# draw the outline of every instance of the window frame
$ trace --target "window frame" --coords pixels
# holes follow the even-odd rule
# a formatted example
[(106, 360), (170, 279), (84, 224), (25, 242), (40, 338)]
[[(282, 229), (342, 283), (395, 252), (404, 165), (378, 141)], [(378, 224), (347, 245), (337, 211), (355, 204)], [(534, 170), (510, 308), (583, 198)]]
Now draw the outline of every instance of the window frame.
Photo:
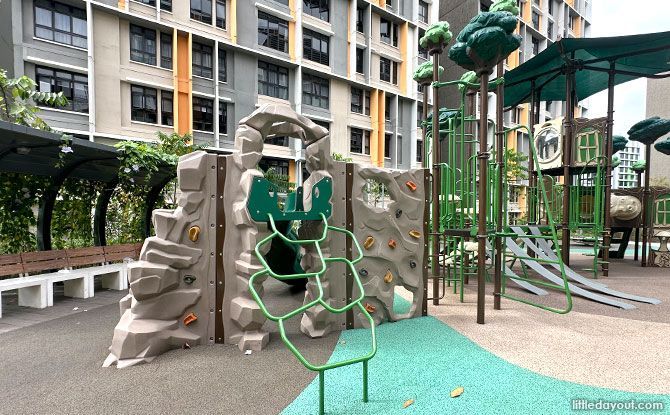
[[(194, 131), (198, 131), (212, 133), (214, 132), (214, 100), (209, 98), (194, 96), (192, 98), (192, 112), (193, 116), (192, 125)], [(199, 114), (198, 118), (203, 114), (211, 119), (196, 119), (196, 114)], [(196, 106), (203, 107), (210, 111), (196, 111)], [(202, 128), (195, 128), (197, 127), (204, 127)], [(208, 126), (210, 126), (208, 130)]]
[[(257, 19), (257, 45), (285, 53), (288, 53), (289, 31), (288, 26), (288, 22), (278, 17), (260, 10), (259, 9)], [(274, 29), (271, 28), (273, 24), (277, 24), (277, 29), (275, 33), (271, 33)], [(265, 36), (265, 41), (261, 43), (261, 35)], [(261, 25), (262, 21), (266, 23), (262, 27)], [(285, 31), (285, 35), (281, 33)]]
[(219, 100), (219, 112), (218, 117), (219, 126), (218, 124), (219, 129), (218, 134), (222, 134), (227, 135), (228, 133), (228, 107), (226, 102)]
[[(365, 72), (365, 59), (364, 52), (365, 54), (365, 49), (359, 48), (357, 46), (356, 51), (356, 62), (355, 69), (356, 73), (360, 74), (364, 74)], [(359, 58), (359, 52), (360, 54), (360, 61)], [(360, 66), (359, 68), (359, 64), (360, 62)]]
[(172, 0), (160, 0), (159, 5), (160, 10), (167, 12), (172, 13)]
[(303, 0), (303, 13), (316, 18), (322, 20), (326, 22), (330, 22), (330, 0)]
[[(227, 7), (226, 0), (216, 0), (215, 3), (215, 26), (219, 28), (224, 30), (226, 29), (227, 13)], [(220, 17), (220, 11), (219, 6), (222, 6), (223, 10), (223, 17)]]
[[(428, 3), (422, 0), (419, 0), (418, 5), (418, 19), (419, 21), (424, 23), (428, 23), (429, 17), (429, 7)], [(425, 10), (425, 13), (422, 12)]]
[[(63, 94), (68, 100), (68, 105), (65, 107), (60, 107), (45, 105), (50, 108), (75, 112), (88, 115), (89, 109), (88, 75), (39, 65), (35, 67), (35, 80), (37, 84), (36, 89), (41, 92), (55, 92), (53, 93), (63, 92)], [(49, 79), (49, 91), (45, 91), (40, 87), (41, 79)], [(83, 90), (87, 93), (85, 101), (81, 99), (76, 99), (75, 92)], [(62, 83), (58, 81), (68, 81), (68, 86), (69, 92), (63, 88)], [(79, 109), (77, 104), (82, 105), (83, 108)], [(79, 90), (76, 86), (80, 86)]]
[[(87, 31), (88, 23), (86, 10), (73, 6), (55, 1), (43, 0), (37, 0), (33, 2), (33, 33), (35, 37), (42, 40), (49, 41), (68, 46), (81, 49), (87, 49)], [(57, 13), (68, 17), (69, 30), (57, 28), (56, 17)], [(50, 26), (38, 22), (38, 9), (49, 12), (50, 16)], [(83, 21), (85, 30), (83, 34), (75, 32), (75, 19)], [(70, 38), (68, 42), (57, 40), (57, 34)], [(51, 33), (51, 38), (39, 34), (40, 30)], [(84, 41), (80, 44), (75, 44), (74, 38)], [(67, 9), (67, 14), (62, 10), (57, 10), (60, 9)]]
[[(304, 73), (302, 81), (302, 96), (303, 104), (324, 109), (329, 109), (330, 103), (330, 82), (327, 78), (323, 78), (309, 73)], [(307, 83), (310, 86), (309, 91), (305, 88)], [(325, 95), (323, 94), (325, 90)]]
[[(305, 28), (303, 28), (303, 57), (308, 60), (328, 66), (330, 65), (329, 55), (330, 47), (330, 37), (321, 33)], [(316, 41), (320, 47), (318, 49), (314, 47)], [(325, 53), (323, 50), (324, 43), (326, 48)], [(309, 41), (310, 46), (307, 46), (307, 41)]]
[[(212, 18), (213, 18), (212, 14), (213, 6), (212, 0), (190, 0), (190, 19), (203, 23), (211, 25), (213, 23)], [(200, 8), (194, 10), (194, 1), (200, 3)], [(207, 8), (203, 8), (203, 3), (209, 3), (209, 10), (207, 14)]]
[(219, 46), (218, 53), (218, 82), (227, 83), (227, 50)]
[[(160, 124), (164, 126), (173, 127), (174, 125), (174, 93), (172, 92), (160, 90)], [(166, 110), (166, 101), (169, 101), (170, 105), (170, 110), (168, 113)]]
[[(213, 79), (213, 65), (214, 55), (213, 46), (198, 42), (192, 42), (192, 75), (208, 79)], [(204, 60), (207, 56), (209, 55), (210, 66), (209, 67), (205, 65)], [(197, 63), (196, 60), (196, 51), (199, 58)]]
[[(130, 84), (131, 103), (130, 107), (131, 111), (131, 121), (152, 124), (159, 124), (159, 106), (158, 108), (159, 96), (158, 89), (141, 85)], [(134, 94), (139, 91), (141, 98), (141, 106), (136, 107), (135, 104)], [(147, 99), (153, 97), (155, 101), (155, 109), (150, 109), (146, 103)], [(149, 92), (153, 93), (153, 95), (147, 93)], [(154, 118), (148, 118), (152, 116)]]
[[(156, 30), (154, 29), (147, 28), (137, 25), (131, 23), (129, 27), (130, 57), (130, 61), (144, 64), (152, 66), (157, 66), (157, 48), (158, 44), (157, 39)], [(133, 36), (141, 36), (142, 40), (140, 50), (133, 47)], [(153, 41), (153, 48), (151, 48), (149, 42)], [(153, 39), (149, 38), (153, 34)]]
[[(383, 57), (380, 57), (380, 61), (379, 76), (381, 81), (389, 82), (390, 84), (391, 80), (391, 76), (392, 69), (391, 60), (387, 58)], [(387, 67), (388, 67), (388, 71), (383, 70)], [(386, 74), (388, 77), (388, 79), (386, 79)]]
[[(258, 84), (257, 89), (258, 94), (277, 98), (285, 100), (289, 100), (289, 91), (290, 77), (288, 68), (264, 61), (258, 59), (257, 72), (257, 80)], [(280, 85), (279, 80), (282, 75), (286, 77), (286, 85)], [(278, 82), (274, 83), (269, 79), (272, 73)], [(261, 79), (261, 71), (265, 71), (266, 75), (264, 80)], [(276, 91), (277, 95), (270, 94), (269, 91)]]
[(357, 8), (356, 21), (356, 31), (359, 33), (364, 34), (365, 32), (364, 18), (365, 8)]
[[(159, 46), (160, 52), (160, 67), (166, 69), (173, 70), (173, 38), (171, 33), (160, 32), (160, 48)], [(169, 37), (169, 49), (164, 49), (165, 42)], [(165, 55), (165, 51), (169, 50), (169, 57)]]

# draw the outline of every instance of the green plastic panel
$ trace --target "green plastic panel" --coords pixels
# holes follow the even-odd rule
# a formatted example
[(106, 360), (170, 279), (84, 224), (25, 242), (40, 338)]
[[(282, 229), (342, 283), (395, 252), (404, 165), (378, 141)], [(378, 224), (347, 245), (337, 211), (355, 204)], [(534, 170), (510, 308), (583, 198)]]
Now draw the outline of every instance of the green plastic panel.
[[(289, 195), (287, 209), (281, 209), (277, 187), (266, 179), (261, 177), (256, 177), (253, 182), (248, 204), (248, 209), (252, 219), (259, 222), (267, 222), (270, 215), (277, 221), (308, 220), (313, 220), (320, 221), (323, 213), (327, 218), (331, 216), (332, 206), (330, 202), (332, 195), (332, 184), (330, 178), (323, 178), (312, 187), (312, 207), (310, 211), (306, 212), (302, 209), (302, 191), (300, 187), (296, 192), (298, 197)], [(289, 208), (296, 205), (295, 209)], [(296, 197), (295, 202), (291, 199)]]

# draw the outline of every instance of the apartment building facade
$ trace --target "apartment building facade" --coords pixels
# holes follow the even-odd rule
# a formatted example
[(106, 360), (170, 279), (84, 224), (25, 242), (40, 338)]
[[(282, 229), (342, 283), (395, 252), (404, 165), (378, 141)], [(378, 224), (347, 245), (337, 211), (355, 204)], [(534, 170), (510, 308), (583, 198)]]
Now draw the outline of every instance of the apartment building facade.
[[(5, 40), (0, 63), (12, 76), (29, 75), (43, 91), (62, 91), (70, 100), (69, 108), (43, 108), (42, 117), (54, 128), (92, 141), (113, 144), (121, 140), (153, 140), (157, 131), (193, 134), (194, 142), (232, 151), (237, 122), (265, 103), (283, 103), (331, 130), (332, 151), (362, 163), (401, 169), (419, 166), (421, 133), (417, 128), (418, 111), (422, 97), (410, 77), (423, 58), (417, 48), (419, 36), (438, 16), (438, 0), (177, 0), (7, 0), (0, 2), (0, 36)], [(268, 137), (261, 168), (273, 167), (294, 182), (302, 182), (304, 153), (301, 141), (285, 137)]]
[[(646, 117), (658, 116), (662, 118), (670, 118), (670, 105), (667, 104), (670, 102), (670, 78), (662, 79), (647, 79), (646, 100)], [(670, 157), (659, 152), (652, 145), (651, 152), (651, 169), (650, 178), (657, 185), (664, 185), (670, 187)], [(646, 158), (643, 153), (642, 158)]]
[(644, 158), (644, 147), (640, 142), (629, 141), (625, 149), (619, 151), (616, 155), (620, 161), (620, 165), (613, 169), (612, 188), (617, 189), (624, 188), (628, 188), (640, 186), (638, 182), (637, 174), (632, 169), (633, 164), (639, 160)]
[[(520, 10), (519, 22), (516, 32), (523, 38), (520, 48), (509, 56), (504, 63), (504, 70), (509, 71), (531, 59), (556, 41), (562, 38), (589, 37), (591, 30), (591, 0), (517, 0)], [(473, 16), (482, 11), (488, 11), (494, 0), (464, 0), (457, 2), (441, 2), (440, 7), (439, 19), (449, 21), (455, 35), (460, 32)], [(525, 217), (527, 180), (518, 180), (510, 183), (510, 190), (508, 210), (512, 219)], [(529, 124), (529, 105), (523, 104), (504, 113), (504, 123), (506, 127)], [(530, 151), (530, 139), (524, 131), (513, 131), (507, 137), (507, 147), (520, 153), (528, 155)], [(540, 107), (539, 121), (542, 122), (562, 116), (565, 112), (565, 102), (542, 101)], [(450, 61), (445, 52), (440, 59), (445, 68), (444, 79), (457, 79), (466, 71)], [(454, 108), (460, 98), (458, 92), (453, 89), (442, 92), (439, 98), (439, 105)], [(489, 116), (494, 122), (496, 103), (496, 96), (494, 92), (489, 92)], [(588, 117), (587, 102), (580, 102), (575, 111), (575, 116)], [(493, 146), (493, 134), (489, 134), (489, 144)]]

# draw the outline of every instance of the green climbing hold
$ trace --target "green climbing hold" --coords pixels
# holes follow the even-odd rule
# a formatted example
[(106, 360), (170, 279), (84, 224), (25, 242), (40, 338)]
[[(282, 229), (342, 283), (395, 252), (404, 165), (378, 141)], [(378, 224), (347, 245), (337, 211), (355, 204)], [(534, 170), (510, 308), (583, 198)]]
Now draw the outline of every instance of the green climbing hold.
[(613, 154), (625, 149), (628, 143), (628, 139), (626, 137), (619, 135), (614, 135), (612, 139), (613, 139), (612, 146), (613, 144)]
[(658, 151), (666, 155), (670, 155), (670, 137), (666, 137), (665, 139), (660, 141), (656, 142), (654, 148)]
[(653, 144), (656, 140), (670, 131), (670, 120), (664, 119), (656, 116), (641, 121), (635, 124), (628, 130), (629, 140), (640, 142), (646, 145)]
[(471, 70), (489, 70), (520, 46), (522, 37), (514, 33), (518, 22), (517, 16), (507, 11), (499, 11), (497, 12), (483, 12), (474, 17), (457, 36), (457, 43), (450, 48), (448, 55), (450, 59), (462, 67)]
[(433, 51), (440, 51), (452, 39), (453, 35), (450, 29), (449, 23), (445, 21), (440, 21), (431, 25), (426, 31), (424, 36), (419, 41), (420, 46), (430, 52)]
[[(420, 65), (416, 70), (413, 75), (413, 79), (417, 82), (422, 85), (431, 83), (433, 80), (433, 64), (430, 60)], [(444, 67), (440, 66), (438, 68), (438, 77), (442, 75), (444, 71)]]

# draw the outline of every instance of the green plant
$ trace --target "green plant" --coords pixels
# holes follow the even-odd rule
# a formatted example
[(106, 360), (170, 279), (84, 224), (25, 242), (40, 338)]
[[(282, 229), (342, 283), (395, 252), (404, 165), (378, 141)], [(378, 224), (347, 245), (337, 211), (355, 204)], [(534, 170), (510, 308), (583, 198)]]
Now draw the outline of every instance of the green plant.
[(0, 119), (13, 123), (43, 130), (51, 131), (51, 128), (37, 115), (40, 110), (36, 105), (41, 104), (50, 106), (61, 107), (67, 105), (68, 101), (61, 92), (57, 93), (40, 92), (36, 90), (36, 82), (27, 76), (22, 76), (18, 78), (9, 78), (6, 71), (0, 68)]
[(91, 246), (94, 244), (93, 233), (92, 213), (98, 193), (102, 188), (102, 184), (79, 179), (67, 179), (60, 190), (58, 199), (54, 207), (52, 222), (52, 244), (54, 249), (74, 248)]
[(507, 169), (507, 180), (514, 181), (523, 180), (528, 178), (528, 168), (523, 164), (528, 161), (528, 156), (513, 149), (509, 148), (505, 150), (505, 157)]
[(332, 154), (332, 158), (334, 161), (353, 162), (353, 159), (349, 157), (345, 157), (340, 153), (333, 152)]
[(33, 207), (38, 205), (48, 185), (48, 178), (12, 173), (0, 173), (0, 218), (0, 254), (11, 254), (37, 250), (37, 245), (34, 230), (37, 223)]

